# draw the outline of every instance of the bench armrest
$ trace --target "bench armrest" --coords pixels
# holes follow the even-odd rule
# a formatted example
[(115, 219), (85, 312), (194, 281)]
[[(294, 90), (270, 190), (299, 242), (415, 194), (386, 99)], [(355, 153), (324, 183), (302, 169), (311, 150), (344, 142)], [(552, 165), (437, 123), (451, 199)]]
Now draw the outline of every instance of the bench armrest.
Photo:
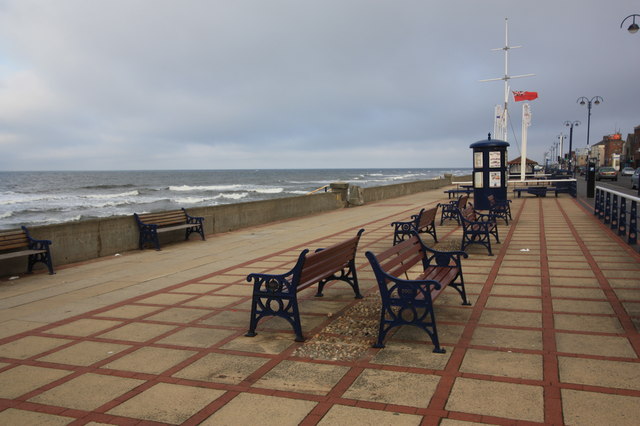
[(443, 267), (450, 266), (452, 261), (458, 268), (462, 268), (461, 261), (461, 257), (465, 259), (468, 258), (468, 254), (464, 251), (442, 251), (436, 250), (425, 245), (423, 247), (425, 250), (426, 258), (425, 269), (429, 266), (439, 266)]
[(306, 254), (310, 251), (306, 249), (301, 252), (295, 266), (288, 272), (281, 274), (251, 273), (245, 278), (249, 282), (254, 281), (253, 293), (281, 295), (287, 294), (292, 295), (296, 295), (301, 270), (305, 260)]
[(202, 225), (203, 221), (204, 221), (204, 217), (198, 217), (189, 215), (185, 209), (183, 207), (182, 209), (187, 219), (186, 223), (189, 224), (198, 224)]
[(25, 226), (20, 227), (22, 228), (22, 229), (25, 233), (29, 242), (29, 249), (34, 250), (49, 250), (49, 245), (51, 245), (53, 241), (47, 240), (42, 240), (36, 239), (32, 237), (31, 236), (28, 230)]
[(248, 275), (246, 279), (249, 282), (253, 281), (254, 285), (253, 292), (279, 294), (284, 293), (295, 294), (296, 290), (292, 282), (291, 278), (293, 274), (292, 271), (285, 274), (273, 274), (253, 273)]

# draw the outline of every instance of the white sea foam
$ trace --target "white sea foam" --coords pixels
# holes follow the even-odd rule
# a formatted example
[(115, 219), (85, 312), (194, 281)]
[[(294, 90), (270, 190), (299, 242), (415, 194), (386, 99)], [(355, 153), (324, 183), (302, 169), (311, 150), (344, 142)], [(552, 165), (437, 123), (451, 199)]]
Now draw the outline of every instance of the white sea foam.
[(196, 204), (205, 202), (208, 199), (201, 197), (179, 197), (181, 198), (176, 198), (174, 201), (179, 204)]
[(278, 188), (257, 188), (256, 187), (255, 192), (265, 194), (271, 194), (282, 193), (284, 190), (284, 188), (280, 188), (282, 187)]
[(240, 189), (243, 185), (233, 184), (228, 185), (219, 185), (197, 186), (186, 185), (176, 186), (169, 186), (169, 191), (179, 191), (183, 192), (196, 191), (227, 191), (231, 190)]
[(240, 193), (226, 193), (220, 194), (217, 196), (213, 198), (216, 199), (225, 198), (228, 199), (233, 199), (235, 200), (244, 198), (248, 196), (248, 193), (244, 192)]
[(94, 194), (82, 196), (85, 198), (92, 199), (104, 199), (117, 198), (130, 197), (137, 196), (140, 194), (138, 190), (133, 190), (127, 192), (115, 194)]

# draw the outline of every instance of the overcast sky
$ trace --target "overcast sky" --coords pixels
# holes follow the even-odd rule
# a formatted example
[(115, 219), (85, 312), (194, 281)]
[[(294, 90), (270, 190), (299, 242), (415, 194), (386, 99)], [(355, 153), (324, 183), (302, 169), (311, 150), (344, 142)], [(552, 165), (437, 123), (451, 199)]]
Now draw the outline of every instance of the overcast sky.
[[(493, 129), (494, 106), (503, 100), (503, 83), (477, 81), (504, 76), (503, 52), (490, 51), (504, 46), (504, 20), (509, 17), (509, 44), (524, 46), (509, 52), (509, 75), (535, 73), (534, 77), (511, 80), (511, 90), (538, 91), (539, 99), (531, 102), (532, 120), (528, 140), (528, 157), (540, 161), (562, 131), (568, 135), (565, 120), (579, 120), (582, 124), (574, 130), (574, 147), (586, 147), (587, 108), (576, 103), (578, 96), (601, 96), (605, 101), (592, 109), (591, 144), (618, 130), (625, 136), (640, 124), (640, 33), (632, 35), (619, 27), (623, 17), (640, 12), (640, 1), (568, 0), (172, 0), (0, 0), (0, 170), (226, 169), (231, 168), (472, 167), (470, 144), (486, 137)], [(520, 155), (521, 104), (509, 99), (513, 127), (508, 136), (510, 159)]]

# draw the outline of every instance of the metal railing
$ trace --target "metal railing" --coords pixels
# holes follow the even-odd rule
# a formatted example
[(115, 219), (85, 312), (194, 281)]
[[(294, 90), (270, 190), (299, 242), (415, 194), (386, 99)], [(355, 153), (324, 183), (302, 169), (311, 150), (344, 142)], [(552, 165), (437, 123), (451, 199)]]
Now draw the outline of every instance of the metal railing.
[(628, 244), (637, 244), (637, 234), (638, 206), (640, 202), (640, 198), (623, 193), (610, 189), (597, 186), (595, 193), (594, 214), (604, 221), (604, 224), (609, 224), (612, 230), (617, 230), (618, 235), (627, 239)]
[(324, 192), (328, 192), (328, 188), (331, 186), (328, 184), (307, 193), (304, 195), (310, 195), (320, 191), (324, 190)]

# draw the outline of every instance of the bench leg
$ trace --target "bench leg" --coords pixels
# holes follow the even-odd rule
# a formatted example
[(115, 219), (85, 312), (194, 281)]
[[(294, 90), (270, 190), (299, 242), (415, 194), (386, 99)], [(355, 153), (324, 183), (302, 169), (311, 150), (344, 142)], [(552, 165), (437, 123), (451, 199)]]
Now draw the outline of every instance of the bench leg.
[(305, 340), (303, 336), (302, 331), (297, 301), (295, 296), (289, 299), (280, 297), (273, 295), (254, 294), (252, 302), (251, 315), (249, 329), (245, 335), (247, 337), (254, 337), (257, 333), (255, 331), (259, 321), (263, 318), (269, 316), (275, 316), (283, 318), (292, 325), (295, 335), (295, 342), (302, 342)]
[(195, 226), (190, 228), (186, 228), (185, 231), (185, 240), (188, 240), (190, 236), (192, 233), (196, 233), (200, 235), (201, 236), (201, 240), (205, 241), (205, 236), (203, 231), (203, 227), (201, 225), (197, 225)]
[(315, 297), (323, 297), (323, 293), (324, 287), (328, 282), (338, 280), (343, 281), (349, 284), (352, 288), (354, 292), (356, 299), (362, 299), (363, 297), (360, 292), (359, 287), (355, 263), (353, 259), (349, 264), (348, 267), (340, 271), (339, 274), (333, 274), (332, 276), (318, 282), (318, 289)]
[(49, 251), (43, 253), (33, 254), (28, 256), (28, 272), (29, 274), (33, 273), (33, 268), (36, 263), (41, 263), (45, 264), (48, 270), (50, 275), (55, 274), (52, 264), (51, 256)]
[(434, 313), (432, 305), (424, 306), (415, 306), (410, 303), (404, 306), (390, 303), (383, 300), (381, 311), (378, 336), (376, 343), (372, 346), (375, 348), (385, 348), (384, 341), (389, 331), (394, 328), (399, 326), (410, 325), (418, 327), (428, 334), (434, 346), (433, 353), (444, 353), (447, 351), (439, 345), (439, 341)]

